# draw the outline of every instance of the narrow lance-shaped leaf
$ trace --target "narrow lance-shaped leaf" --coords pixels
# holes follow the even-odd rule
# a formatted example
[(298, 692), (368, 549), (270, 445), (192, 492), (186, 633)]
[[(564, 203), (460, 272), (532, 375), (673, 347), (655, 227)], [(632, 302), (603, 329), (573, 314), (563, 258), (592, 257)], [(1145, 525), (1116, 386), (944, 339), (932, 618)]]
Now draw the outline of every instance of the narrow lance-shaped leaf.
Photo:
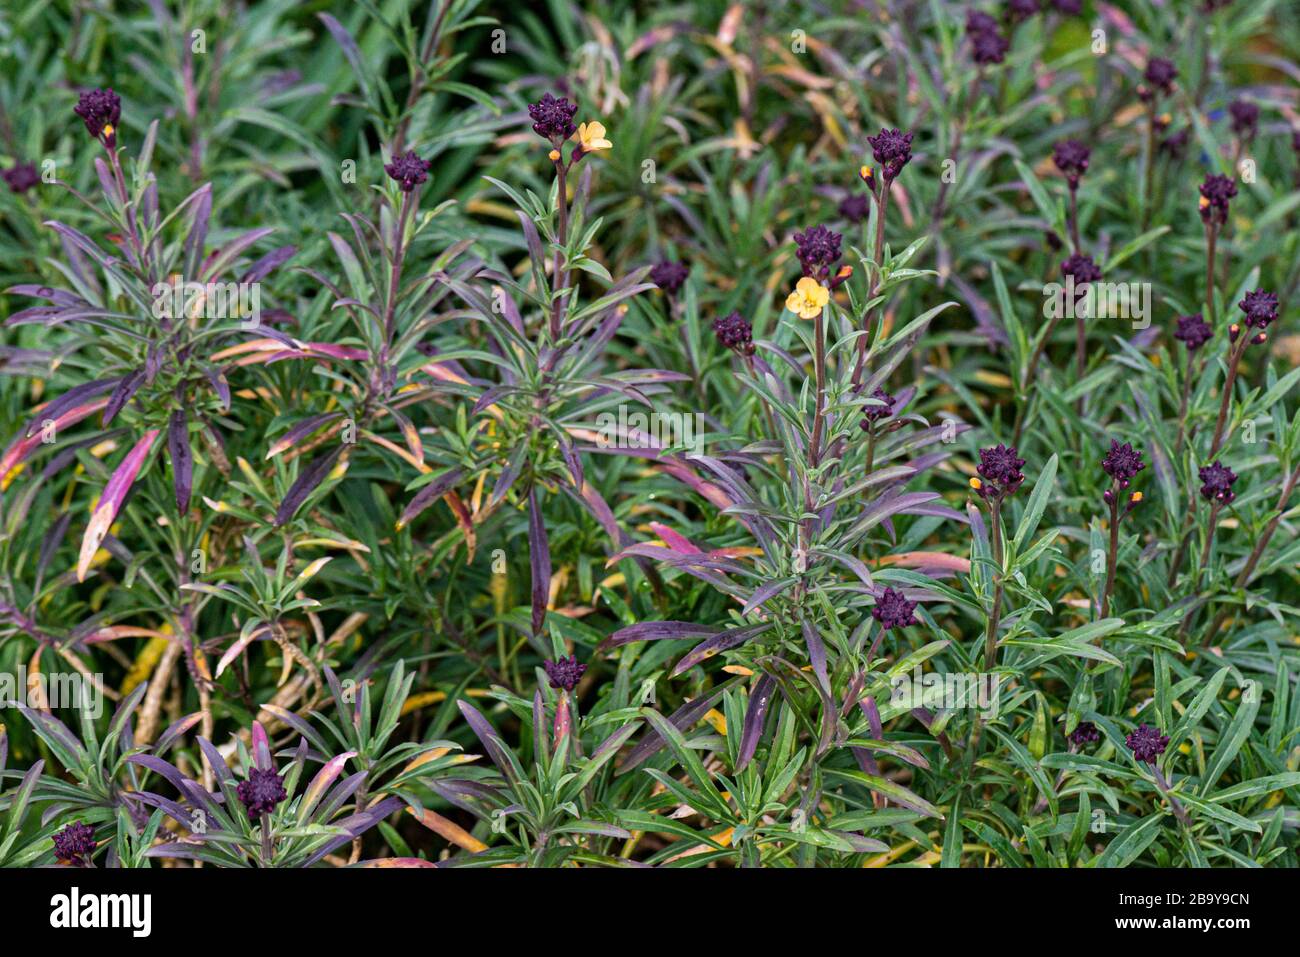
[(461, 480), (464, 474), (462, 469), (456, 468), (445, 473), (421, 489), (406, 507), (398, 521), (396, 526), (399, 531), (404, 528), (416, 517), (434, 502), (443, 496)]
[(325, 479), (330, 473), (343, 450), (341, 446), (319, 456), (301, 473), (289, 490), (276, 512), (275, 523), (277, 527), (282, 526), (292, 519), (298, 509), (306, 499)]
[(168, 429), (168, 447), (172, 464), (174, 491), (178, 512), (182, 517), (187, 512), (191, 496), (193, 480), (193, 458), (188, 439), (187, 418), (184, 409), (175, 409), (170, 416)]
[(529, 546), (532, 581), (532, 593), (531, 626), (533, 635), (539, 634), (545, 616), (551, 576), (551, 558), (547, 536), (542, 517), (541, 508), (535, 484), (529, 494)]
[(106, 427), (126, 405), (145, 380), (145, 372), (143, 368), (137, 368), (119, 380), (116, 386), (111, 394), (101, 420), (101, 424)]
[(776, 682), (770, 675), (764, 673), (756, 683), (750, 695), (745, 715), (736, 767), (737, 772), (746, 767), (753, 757), (760, 739), (769, 705), (775, 692)]
[(77, 578), (79, 582), (84, 580), (95, 554), (113, 522), (126, 496), (146, 461), (161, 430), (153, 429), (144, 434), (121, 462), (109, 480), (95, 508), (83, 538), (77, 566)]

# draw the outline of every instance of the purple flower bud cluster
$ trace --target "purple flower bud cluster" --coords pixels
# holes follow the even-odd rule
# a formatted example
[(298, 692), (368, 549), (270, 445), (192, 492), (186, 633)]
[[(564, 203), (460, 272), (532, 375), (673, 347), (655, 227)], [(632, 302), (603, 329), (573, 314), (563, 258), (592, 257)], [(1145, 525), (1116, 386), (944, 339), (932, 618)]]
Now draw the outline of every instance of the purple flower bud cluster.
[(89, 865), (91, 857), (96, 847), (93, 827), (80, 822), (74, 822), (53, 836), (53, 840), (57, 859), (73, 866), (84, 867)]
[(528, 113), (533, 122), (533, 130), (540, 136), (550, 140), (555, 147), (575, 134), (577, 129), (573, 121), (578, 108), (576, 103), (571, 103), (565, 98), (556, 98), (547, 92), (537, 103), (528, 106)]
[(882, 168), (886, 188), (899, 176), (902, 170), (912, 158), (911, 146), (913, 134), (909, 132), (905, 133), (897, 129), (888, 129), (882, 128), (879, 134), (867, 137), (872, 149), (874, 159)]
[(262, 769), (254, 767), (249, 771), (248, 779), (238, 784), (236, 788), (237, 797), (245, 805), (250, 819), (255, 819), (261, 814), (270, 814), (277, 805), (287, 799), (287, 793), (281, 776), (272, 769)]
[(649, 274), (650, 280), (662, 290), (670, 295), (675, 295), (685, 283), (689, 275), (690, 269), (688, 264), (676, 261), (663, 261), (652, 267)]
[(744, 355), (752, 355), (754, 351), (752, 340), (752, 326), (738, 311), (734, 311), (728, 315), (718, 318), (713, 321), (713, 329), (720, 344), (726, 348), (734, 350)]
[(1228, 110), (1231, 120), (1231, 128), (1234, 134), (1243, 139), (1250, 139), (1256, 134), (1260, 112), (1258, 105), (1248, 100), (1238, 99), (1229, 104)]
[(1203, 220), (1208, 224), (1222, 226), (1227, 220), (1230, 200), (1237, 195), (1237, 186), (1232, 178), (1222, 174), (1209, 174), (1199, 188), (1201, 196), (1200, 211)]
[(907, 600), (902, 591), (886, 587), (877, 599), (871, 613), (884, 630), (915, 624), (913, 613), (918, 603)]
[(1184, 343), (1189, 352), (1194, 352), (1207, 342), (1212, 336), (1212, 329), (1204, 320), (1201, 313), (1178, 317), (1174, 338)]
[(859, 193), (854, 193), (844, 198), (840, 203), (838, 209), (839, 215), (852, 222), (859, 223), (866, 219), (869, 211), (869, 201), (867, 196)]
[(1121, 444), (1112, 439), (1110, 449), (1103, 459), (1102, 469), (1125, 489), (1139, 471), (1146, 467), (1142, 459), (1143, 454), (1129, 443)]
[(1216, 460), (1212, 465), (1201, 467), (1198, 471), (1198, 476), (1201, 482), (1200, 493), (1207, 500), (1215, 503), (1224, 504), (1231, 503), (1235, 497), (1231, 487), (1237, 479), (1237, 475)]
[(812, 226), (803, 233), (795, 233), (796, 254), (801, 264), (803, 275), (824, 281), (829, 278), (841, 256), (841, 235), (823, 226)]
[(1028, 19), (1040, 11), (1039, 0), (1007, 0), (1004, 9), (1004, 17), (1013, 25)]
[[(1108, 505), (1114, 506), (1116, 502), (1116, 490), (1127, 489), (1138, 472), (1146, 467), (1142, 459), (1143, 453), (1128, 443), (1120, 444), (1112, 439), (1110, 449), (1103, 459), (1102, 468), (1113, 479), (1115, 487), (1107, 489), (1103, 494), (1103, 500)], [(1139, 491), (1130, 496), (1125, 510), (1119, 517), (1126, 515), (1141, 503), (1143, 497)]]
[(1099, 730), (1094, 723), (1082, 720), (1068, 736), (1069, 741), (1076, 746), (1080, 746), (1100, 740), (1100, 734)]
[(579, 662), (574, 655), (567, 658), (561, 657), (556, 661), (544, 660), (543, 666), (551, 687), (555, 689), (570, 692), (575, 688), (588, 666)]
[(980, 479), (972, 483), (979, 495), (989, 501), (999, 501), (1015, 493), (1024, 481), (1025, 476), (1021, 470), (1026, 462), (1018, 457), (1017, 448), (999, 444), (995, 446), (978, 450), (980, 461), (976, 469)]
[(1071, 189), (1077, 189), (1081, 178), (1088, 169), (1090, 161), (1090, 148), (1081, 142), (1072, 139), (1058, 142), (1054, 145), (1052, 158), (1055, 166), (1064, 174)]
[(106, 146), (111, 148), (115, 145), (116, 129), (120, 121), (121, 109), (121, 98), (111, 89), (97, 89), (81, 93), (78, 103), (74, 108), (74, 112), (82, 118), (90, 135), (98, 139), (101, 138)]
[(1126, 743), (1138, 761), (1152, 763), (1165, 751), (1169, 742), (1169, 737), (1161, 734), (1158, 728), (1150, 727), (1144, 723), (1126, 737)]
[(1001, 34), (998, 23), (993, 17), (978, 11), (970, 11), (967, 16), (966, 25), (966, 33), (971, 45), (972, 59), (977, 65), (993, 65), (1003, 63), (1011, 42)]
[(1261, 290), (1256, 290), (1247, 293), (1239, 303), (1238, 307), (1245, 315), (1246, 325), (1264, 330), (1278, 318), (1279, 298), (1277, 294)]
[(18, 163), (11, 168), (0, 172), (0, 176), (14, 193), (23, 193), (40, 183), (39, 173), (35, 165), (28, 163)]
[(1148, 62), (1143, 74), (1143, 78), (1148, 87), (1139, 89), (1139, 96), (1145, 100), (1154, 99), (1156, 95), (1167, 95), (1173, 93), (1173, 85), (1178, 73), (1176, 66), (1170, 60), (1158, 57), (1153, 57)]
[(860, 423), (861, 429), (869, 431), (876, 422), (889, 417), (893, 415), (896, 398), (881, 388), (877, 388), (871, 393), (871, 397), (885, 403), (877, 407), (876, 405), (864, 407), (863, 412), (863, 419)]
[(1076, 287), (1102, 279), (1102, 272), (1099, 266), (1087, 255), (1075, 253), (1062, 262), (1061, 267), (1062, 274), (1073, 278)]
[(1175, 159), (1181, 158), (1185, 153), (1191, 137), (1191, 128), (1184, 127), (1178, 131), (1162, 139), (1158, 147), (1159, 151)]
[(405, 155), (397, 157), (383, 167), (390, 178), (397, 182), (402, 192), (408, 193), (427, 180), (427, 173), (433, 163), (421, 159), (414, 151), (408, 151)]

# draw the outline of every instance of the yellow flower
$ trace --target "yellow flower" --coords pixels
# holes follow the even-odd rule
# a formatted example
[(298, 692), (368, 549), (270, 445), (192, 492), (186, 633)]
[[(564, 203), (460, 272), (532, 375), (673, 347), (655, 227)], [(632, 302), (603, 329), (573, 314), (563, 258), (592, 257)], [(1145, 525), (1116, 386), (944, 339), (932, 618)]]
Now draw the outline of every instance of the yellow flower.
[(580, 124), (577, 134), (580, 145), (584, 153), (589, 153), (612, 148), (612, 143), (605, 138), (606, 130), (603, 124), (597, 121)]
[(786, 301), (786, 308), (790, 311), (794, 312), (804, 319), (813, 319), (820, 315), (830, 296), (828, 289), (811, 277), (803, 277), (798, 282), (794, 291), (789, 294)]

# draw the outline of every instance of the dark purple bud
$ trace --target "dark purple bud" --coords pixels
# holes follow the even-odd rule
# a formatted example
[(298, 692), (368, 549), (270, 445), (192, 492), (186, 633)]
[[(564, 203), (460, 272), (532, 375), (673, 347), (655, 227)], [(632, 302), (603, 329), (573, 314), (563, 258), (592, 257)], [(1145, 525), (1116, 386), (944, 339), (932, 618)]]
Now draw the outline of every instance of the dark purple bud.
[(1089, 167), (1090, 157), (1090, 148), (1076, 140), (1064, 140), (1055, 144), (1053, 150), (1053, 162), (1065, 176), (1072, 190), (1078, 187), (1080, 179)]
[(120, 120), (121, 108), (120, 97), (110, 88), (108, 89), (95, 89), (81, 94), (74, 112), (82, 118), (90, 135), (101, 139), (107, 147), (112, 148), (115, 144), (116, 130)]
[(1261, 329), (1265, 329), (1278, 318), (1279, 300), (1277, 294), (1260, 290), (1256, 290), (1246, 294), (1237, 306), (1245, 313), (1247, 325)]
[(877, 599), (871, 614), (885, 630), (916, 624), (913, 614), (917, 603), (907, 600), (902, 592), (886, 587)]
[(250, 819), (256, 819), (257, 815), (271, 813), (277, 805), (287, 799), (287, 793), (284, 786), (282, 777), (272, 769), (262, 769), (254, 767), (249, 772), (247, 780), (238, 784), (236, 790), (237, 796), (247, 809)]
[(1189, 127), (1185, 127), (1180, 130), (1161, 140), (1159, 147), (1160, 151), (1167, 154), (1172, 158), (1181, 158), (1185, 153), (1191, 137), (1191, 131)]
[(551, 141), (554, 146), (573, 136), (577, 129), (573, 122), (578, 106), (564, 98), (557, 99), (547, 92), (537, 103), (529, 105), (528, 111), (533, 123), (533, 132)]
[(1212, 336), (1212, 329), (1204, 320), (1200, 313), (1196, 314), (1178, 317), (1174, 338), (1183, 342), (1188, 350), (1194, 352), (1207, 342)]
[(651, 268), (649, 275), (650, 280), (669, 295), (675, 295), (685, 283), (689, 275), (690, 268), (688, 264), (676, 261), (664, 261)]
[(1082, 0), (1051, 0), (1052, 6), (1060, 13), (1068, 16), (1081, 14), (1082, 10)]
[(1169, 742), (1168, 736), (1162, 735), (1158, 728), (1150, 727), (1144, 723), (1126, 737), (1126, 743), (1137, 760), (1150, 763), (1155, 761), (1165, 750)]
[(1257, 129), (1259, 114), (1259, 106), (1252, 102), (1244, 99), (1240, 99), (1230, 103), (1228, 109), (1231, 119), (1231, 130), (1240, 137), (1246, 139), (1253, 137)]
[(1075, 253), (1062, 262), (1061, 267), (1062, 274), (1073, 278), (1076, 286), (1101, 280), (1102, 272), (1099, 267), (1089, 256)]
[(40, 183), (40, 177), (36, 166), (29, 163), (19, 163), (11, 168), (0, 172), (0, 176), (14, 193), (23, 193)]
[(860, 424), (861, 428), (865, 430), (870, 430), (875, 422), (893, 415), (896, 400), (894, 396), (888, 393), (881, 388), (877, 388), (872, 392), (871, 397), (884, 403), (884, 406), (876, 405), (864, 407), (863, 412), (863, 419)]
[(392, 162), (383, 166), (389, 177), (397, 182), (401, 190), (408, 193), (426, 181), (428, 171), (433, 163), (421, 159), (414, 151), (408, 151), (405, 155), (394, 158)]
[(189, 443), (187, 417), (184, 409), (176, 409), (171, 413), (168, 431), (168, 448), (172, 463), (174, 491), (179, 515), (184, 516), (188, 510), (193, 485), (193, 458)]
[(844, 198), (839, 205), (838, 210), (840, 216), (855, 223), (861, 222), (867, 217), (869, 210), (869, 199), (864, 195), (855, 193)]
[(1198, 471), (1198, 476), (1202, 483), (1200, 490), (1201, 495), (1207, 500), (1224, 504), (1232, 502), (1235, 497), (1231, 487), (1237, 479), (1237, 475), (1228, 468), (1221, 465), (1220, 461), (1215, 461), (1212, 465), (1201, 467)]
[(983, 12), (976, 10), (968, 10), (965, 27), (967, 34), (973, 35), (977, 33), (996, 32), (999, 26), (995, 18)]
[(905, 133), (897, 129), (888, 129), (882, 128), (879, 134), (867, 138), (872, 148), (874, 160), (881, 165), (886, 186), (899, 176), (902, 170), (912, 158), (911, 144), (913, 137), (912, 132)]
[(752, 355), (754, 350), (752, 343), (752, 325), (741, 316), (739, 312), (733, 311), (731, 314), (715, 319), (713, 323), (713, 329), (720, 344), (727, 348), (735, 350), (746, 355)]
[(1158, 57), (1153, 57), (1149, 61), (1144, 72), (1144, 80), (1164, 93), (1172, 92), (1172, 86), (1178, 74), (1177, 68), (1170, 60)]
[(1098, 741), (1100, 738), (1100, 733), (1096, 725), (1091, 722), (1081, 721), (1070, 734), (1068, 738), (1071, 743), (1077, 746), (1081, 746), (1085, 744)]
[(96, 848), (93, 827), (80, 822), (74, 822), (53, 836), (56, 856), (59, 861), (73, 866), (84, 867), (89, 865), (91, 856)]
[(1028, 19), (1039, 12), (1039, 0), (1007, 0), (1004, 10), (1005, 16), (1010, 23), (1015, 24)]
[(1200, 213), (1204, 222), (1220, 226), (1226, 222), (1230, 200), (1237, 195), (1237, 186), (1232, 178), (1222, 174), (1210, 174), (1200, 186), (1199, 191), (1201, 195), (1200, 205)]
[(972, 58), (975, 63), (981, 65), (995, 65), (1004, 62), (1005, 56), (1010, 47), (1010, 41), (999, 33), (996, 29), (970, 31), (968, 24), (968, 34), (971, 44)]
[(1142, 460), (1142, 452), (1133, 448), (1129, 443), (1120, 444), (1116, 441), (1112, 440), (1110, 449), (1103, 459), (1102, 466), (1103, 470), (1114, 479), (1120, 483), (1121, 487), (1126, 487), (1139, 471), (1145, 468), (1145, 464)]
[(841, 256), (841, 235), (818, 224), (801, 233), (795, 233), (794, 238), (797, 249), (797, 255), (802, 267), (803, 275), (823, 280), (829, 276)]
[(568, 658), (562, 657), (555, 661), (545, 660), (543, 666), (551, 687), (555, 689), (570, 692), (575, 688), (588, 666), (577, 661), (576, 655)]
[(976, 469), (979, 478), (970, 483), (983, 498), (997, 501), (1015, 493), (1026, 478), (1021, 470), (1026, 463), (1023, 459), (1018, 458), (1018, 449), (999, 444), (993, 447), (979, 450), (980, 462)]

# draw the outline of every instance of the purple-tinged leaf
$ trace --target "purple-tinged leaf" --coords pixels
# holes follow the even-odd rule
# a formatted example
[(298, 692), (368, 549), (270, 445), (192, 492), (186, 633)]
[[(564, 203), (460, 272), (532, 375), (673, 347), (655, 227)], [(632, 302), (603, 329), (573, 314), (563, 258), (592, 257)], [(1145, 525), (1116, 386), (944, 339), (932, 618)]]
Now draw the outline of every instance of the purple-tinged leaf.
[(228, 412), (231, 407), (231, 393), (229, 384), (223, 371), (213, 366), (204, 366), (203, 370), (205, 375), (221, 402), (223, 410)]
[(300, 473), (277, 510), (274, 523), (277, 528), (288, 523), (311, 493), (317, 489), (330, 474), (343, 451), (343, 447), (339, 446), (320, 455)]
[(529, 491), (529, 529), (528, 536), (531, 573), (531, 625), (533, 635), (539, 635), (544, 620), (548, 601), (551, 576), (551, 556), (536, 484)]
[(773, 623), (769, 622), (755, 626), (728, 630), (710, 638), (693, 649), (679, 661), (672, 671), (670, 676), (675, 677), (697, 664), (722, 652), (741, 645), (773, 628)]
[(84, 298), (69, 291), (47, 286), (31, 284), (21, 284), (7, 288), (4, 293), (46, 299), (60, 306), (83, 306), (90, 305)]
[(786, 578), (768, 582), (754, 590), (746, 602), (741, 613), (747, 617), (754, 609), (780, 594), (796, 582), (797, 578)]
[(764, 672), (759, 678), (751, 692), (744, 719), (741, 738), (735, 770), (738, 772), (744, 769), (753, 758), (762, 733), (768, 708), (776, 689), (776, 681), (769, 675)]
[(187, 780), (183, 774), (172, 764), (151, 754), (135, 754), (128, 756), (126, 760), (159, 774), (180, 791), (184, 791)]
[(67, 412), (93, 398), (114, 388), (121, 380), (117, 379), (99, 379), (72, 388), (38, 409), (25, 432), (25, 437), (30, 437), (40, 430), (44, 421), (56, 421)]
[(298, 812), (300, 823), (309, 820), (311, 812), (327, 790), (342, 772), (347, 760), (356, 756), (357, 752), (347, 751), (330, 759), (317, 773), (304, 793)]
[(510, 760), (505, 753), (499, 736), (489, 721), (472, 705), (463, 700), (457, 702), (458, 707), (494, 763), (506, 778), (513, 783), (517, 783), (517, 778)]
[(240, 283), (252, 283), (260, 281), (296, 254), (297, 247), (290, 245), (274, 249), (264, 255), (254, 263), (243, 275), (240, 279)]
[(199, 188), (192, 196), (195, 200), (190, 218), (191, 226), (184, 242), (184, 275), (191, 277), (197, 276), (199, 272), (199, 264), (206, 242), (212, 207), (212, 188), (210, 183)]
[(159, 755), (165, 752), (186, 733), (202, 720), (204, 712), (198, 711), (177, 720), (167, 727), (151, 748), (153, 754)]
[[(670, 715), (667, 720), (681, 732), (697, 723), (716, 703), (726, 691), (740, 681), (740, 677), (736, 677), (718, 685), (706, 694), (684, 704)], [(615, 774), (620, 776), (634, 769), (662, 749), (667, 742), (656, 731), (651, 731), (628, 755), (626, 760)]]
[(464, 478), (464, 469), (453, 468), (421, 488), (403, 512), (396, 525), (399, 531), (407, 526), (416, 517), (434, 502), (442, 497)]
[(333, 412), (311, 416), (293, 425), (284, 435), (271, 444), (265, 456), (268, 459), (296, 446), (299, 442), (315, 432), (326, 424), (342, 416), (343, 412)]
[(694, 622), (676, 621), (653, 621), (639, 623), (617, 630), (601, 643), (601, 648), (612, 648), (640, 641), (667, 639), (674, 640), (716, 635), (722, 631), (719, 627)]
[(118, 381), (105, 407), (101, 422), (102, 426), (107, 427), (145, 381), (145, 372), (141, 367), (129, 373)]
[(827, 656), (824, 642), (815, 626), (805, 618), (801, 620), (801, 629), (808, 650), (809, 660), (819, 685), (828, 697), (830, 696), (830, 686), (827, 668)]
[(175, 498), (179, 515), (184, 517), (188, 510), (193, 484), (193, 458), (189, 443), (187, 418), (184, 409), (176, 409), (170, 415), (168, 429), (168, 448), (171, 458)]
[(93, 512), (82, 541), (76, 572), (78, 582), (84, 581), (94, 557), (134, 482), (145, 463), (159, 434), (159, 430), (153, 429), (145, 433), (128, 453), (111, 476)]
[(273, 769), (274, 765), (271, 755), (269, 739), (264, 727), (260, 723), (255, 721), (251, 729), (251, 737), (254, 762), (257, 768), (264, 771)]

